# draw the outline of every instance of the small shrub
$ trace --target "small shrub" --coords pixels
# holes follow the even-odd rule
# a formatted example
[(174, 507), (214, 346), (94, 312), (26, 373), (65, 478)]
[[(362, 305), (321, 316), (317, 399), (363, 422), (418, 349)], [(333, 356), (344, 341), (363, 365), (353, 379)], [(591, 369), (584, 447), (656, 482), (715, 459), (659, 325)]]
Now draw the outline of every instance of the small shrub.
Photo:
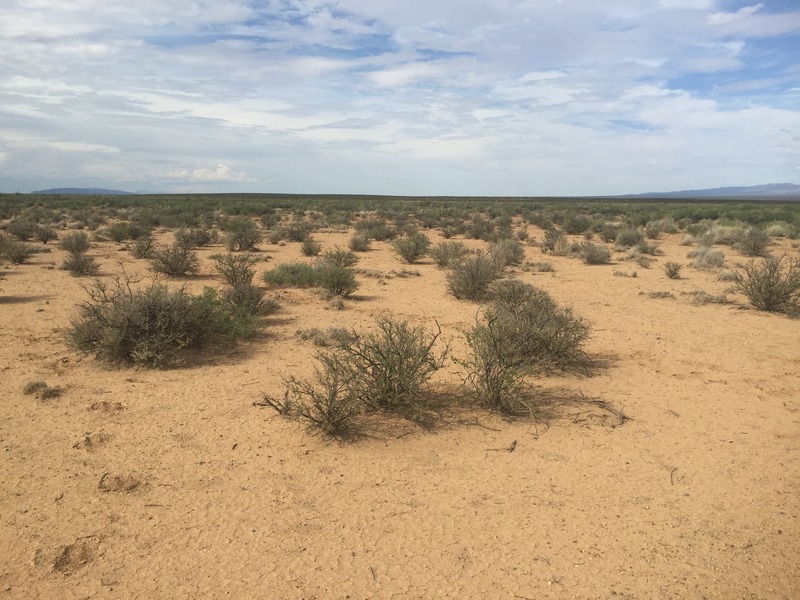
[(469, 257), (453, 267), (447, 277), (449, 292), (458, 299), (467, 299), (475, 301), (483, 301), (488, 293), (490, 285), (496, 280), (499, 275), (498, 269), (494, 262), (487, 254), (481, 253)]
[(302, 240), (301, 249), (301, 253), (305, 256), (309, 257), (313, 257), (319, 255), (322, 249), (322, 244), (311, 237), (307, 236)]
[(637, 246), (644, 241), (644, 235), (642, 231), (638, 229), (622, 229), (617, 232), (615, 241), (617, 249), (623, 249)]
[(89, 250), (90, 246), (90, 242), (86, 233), (82, 232), (72, 232), (62, 238), (59, 244), (60, 248), (72, 254), (82, 254)]
[(736, 289), (747, 297), (749, 302), (756, 308), (764, 311), (784, 313), (794, 315), (800, 313), (800, 259), (782, 256), (780, 258), (772, 257), (763, 258), (760, 262), (751, 261), (736, 272)]
[(687, 258), (692, 259), (691, 265), (696, 268), (704, 270), (709, 270), (723, 267), (725, 262), (725, 256), (723, 251), (719, 250), (714, 250), (707, 246), (701, 246), (687, 253)]
[(616, 225), (606, 224), (602, 226), (599, 233), (601, 240), (606, 243), (615, 242), (619, 229)]
[(549, 262), (543, 261), (538, 262), (528, 262), (523, 265), (523, 270), (528, 271), (540, 272), (545, 273), (550, 273), (555, 272), (553, 265)]
[(34, 380), (36, 381), (31, 381), (25, 384), (23, 388), (23, 393), (26, 395), (33, 395), (42, 400), (55, 398), (60, 396), (62, 392), (60, 388), (56, 387), (50, 387), (44, 380)]
[(502, 239), (489, 245), (489, 253), (497, 266), (501, 269), (506, 266), (517, 265), (523, 261), (525, 253), (524, 249), (518, 241), (510, 239)]
[(315, 368), (315, 376), (313, 381), (305, 381), (292, 377), (285, 380), (286, 389), (283, 403), (277, 403), (265, 396), (264, 400), (278, 411), (306, 422), (309, 428), (318, 429), (327, 435), (334, 437), (342, 437), (351, 435), (359, 429), (359, 415), (364, 411), (364, 404), (352, 388), (347, 370), (339, 368), (332, 357), (322, 355), (318, 358), (323, 366)]
[(377, 319), (377, 330), (365, 333), (353, 332), (352, 336), (344, 340), (334, 354), (336, 369), (341, 369), (349, 381), (348, 385), (355, 395), (371, 407), (386, 409), (413, 416), (419, 413), (424, 404), (424, 387), (429, 378), (443, 366), (447, 350), (438, 353), (433, 349), (441, 333), (440, 327), (433, 335), (421, 326), (412, 326), (408, 322), (387, 317)]
[(183, 288), (173, 289), (156, 282), (141, 288), (127, 278), (123, 280), (116, 279), (112, 285), (100, 281), (86, 289), (90, 298), (79, 306), (79, 312), (66, 334), (68, 343), (80, 352), (93, 355), (98, 359), (111, 365), (134, 365), (152, 367), (171, 367), (182, 363), (185, 352), (199, 349), (220, 338), (231, 336), (231, 331), (225, 328), (230, 322), (214, 289), (206, 288), (201, 295), (193, 296)]
[(771, 241), (770, 236), (760, 229), (752, 228), (743, 234), (736, 245), (736, 247), (744, 256), (753, 257), (763, 257), (768, 253), (767, 249)]
[(430, 254), (437, 266), (441, 268), (451, 267), (459, 263), (469, 254), (469, 250), (462, 242), (454, 241), (441, 242), (436, 245), (430, 250)]
[(349, 297), (357, 290), (358, 284), (352, 269), (322, 262), (314, 267), (316, 285), (327, 291), (335, 296), (344, 297)]
[(131, 252), (134, 258), (141, 259), (148, 259), (152, 257), (152, 253), (155, 248), (155, 243), (153, 238), (149, 236), (145, 236), (135, 241), (131, 247)]
[(567, 256), (570, 252), (570, 245), (567, 237), (564, 232), (554, 228), (546, 230), (542, 243), (541, 241), (541, 249), (543, 253), (549, 253), (555, 256)]
[(369, 237), (364, 233), (356, 233), (349, 239), (349, 248), (354, 252), (367, 252), (370, 248), (371, 243)]
[(0, 256), (14, 264), (24, 264), (36, 253), (36, 249), (30, 244), (4, 236), (0, 236)]
[(156, 272), (164, 274), (170, 277), (183, 277), (188, 275), (197, 273), (199, 269), (199, 260), (196, 253), (191, 249), (178, 245), (174, 245), (169, 247), (164, 247), (158, 248), (152, 251), (151, 262), (151, 269)]
[(678, 263), (670, 261), (664, 264), (664, 271), (666, 275), (669, 279), (680, 279), (680, 272), (682, 268), (682, 265)]
[(148, 232), (138, 224), (123, 221), (112, 224), (104, 230), (103, 234), (106, 238), (118, 243), (128, 240), (136, 240), (148, 234)]
[(219, 237), (217, 231), (209, 228), (180, 228), (175, 233), (175, 243), (186, 248), (196, 248), (209, 246), (217, 242)]
[(74, 277), (79, 277), (95, 275), (99, 272), (99, 266), (93, 257), (85, 254), (69, 254), (62, 264), (61, 268), (69, 272)]
[(51, 241), (58, 239), (58, 235), (54, 229), (50, 227), (40, 225), (36, 225), (34, 232), (34, 238), (41, 243), (46, 244)]
[(214, 261), (215, 267), (229, 285), (235, 287), (243, 285), (251, 284), (255, 273), (254, 267), (257, 261), (251, 254), (236, 254), (230, 253), (226, 255), (215, 255), (211, 257)]
[(268, 286), (275, 287), (315, 287), (317, 283), (316, 270), (314, 266), (306, 263), (281, 263), (274, 268), (264, 272), (263, 279)]
[(284, 230), (289, 241), (297, 242), (301, 242), (308, 237), (310, 233), (314, 230), (314, 226), (310, 223), (303, 221), (292, 221), (284, 226)]
[(611, 253), (609, 249), (604, 246), (587, 242), (582, 244), (580, 253), (584, 263), (590, 265), (609, 264), (611, 260)]
[(252, 251), (261, 240), (262, 234), (257, 225), (253, 220), (245, 217), (239, 217), (230, 220), (225, 223), (225, 231), (224, 244), (227, 250), (232, 252), (239, 251)]
[(15, 219), (6, 225), (6, 230), (7, 232), (21, 241), (27, 241), (34, 237), (37, 226), (34, 222), (24, 219)]
[(397, 255), (409, 264), (414, 264), (427, 254), (429, 248), (431, 243), (429, 238), (423, 233), (416, 232), (396, 240), (392, 244), (392, 248)]
[(323, 253), (321, 258), (321, 262), (331, 265), (342, 267), (353, 267), (358, 261), (358, 257), (353, 252), (340, 249), (338, 247), (333, 250), (329, 250)]

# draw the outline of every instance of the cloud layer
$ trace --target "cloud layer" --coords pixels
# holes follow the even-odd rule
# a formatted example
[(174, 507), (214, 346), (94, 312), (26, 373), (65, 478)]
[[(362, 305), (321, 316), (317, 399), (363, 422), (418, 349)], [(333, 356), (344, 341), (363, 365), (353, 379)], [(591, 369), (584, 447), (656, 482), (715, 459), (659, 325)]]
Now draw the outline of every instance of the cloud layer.
[(576, 0), (460, 0), (381, 2), (362, 0), (141, 0), (134, 4), (94, 0), (7, 0), (0, 13), (0, 192), (61, 186), (112, 187), (140, 191), (235, 191), (417, 194), (546, 195), (606, 194), (797, 181), (800, 175), (800, 13), (791, 0), (750, 3), (715, 0), (615, 0), (593, 3)]

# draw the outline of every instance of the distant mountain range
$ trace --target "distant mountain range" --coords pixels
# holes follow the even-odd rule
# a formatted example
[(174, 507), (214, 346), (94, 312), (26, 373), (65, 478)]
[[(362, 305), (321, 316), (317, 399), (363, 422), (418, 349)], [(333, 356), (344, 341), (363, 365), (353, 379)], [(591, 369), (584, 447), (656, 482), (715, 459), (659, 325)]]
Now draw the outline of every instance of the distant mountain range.
[(125, 191), (97, 188), (52, 188), (52, 189), (33, 191), (30, 193), (35, 194), (45, 194), (56, 195), (60, 194), (79, 195), (131, 195), (134, 193)]
[(774, 183), (762, 185), (735, 187), (730, 187), (664, 192), (654, 192), (639, 194), (630, 194), (622, 197), (651, 198), (734, 198), (738, 197), (747, 198), (796, 199), (800, 199), (800, 185), (788, 183)]

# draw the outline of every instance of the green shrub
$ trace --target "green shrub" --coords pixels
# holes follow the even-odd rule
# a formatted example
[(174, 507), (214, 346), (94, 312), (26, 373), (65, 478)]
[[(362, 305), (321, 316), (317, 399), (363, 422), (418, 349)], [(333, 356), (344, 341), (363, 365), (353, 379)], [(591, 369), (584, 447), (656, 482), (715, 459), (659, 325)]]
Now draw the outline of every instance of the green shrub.
[(322, 249), (322, 244), (311, 237), (307, 235), (302, 241), (301, 247), (301, 251), (303, 255), (309, 257), (313, 257), (319, 255)]
[(89, 250), (90, 246), (90, 242), (86, 233), (82, 232), (72, 232), (62, 238), (59, 244), (60, 248), (72, 254), (82, 254)]
[(338, 247), (333, 250), (329, 250), (323, 253), (319, 262), (341, 267), (353, 267), (358, 261), (358, 257), (353, 252), (340, 249)]
[(480, 253), (466, 258), (462, 262), (451, 267), (451, 272), (447, 275), (448, 287), (451, 294), (459, 299), (467, 299), (475, 301), (482, 301), (486, 298), (490, 285), (499, 277), (499, 272), (494, 261), (486, 253)]
[(225, 222), (225, 231), (224, 244), (227, 250), (232, 252), (237, 251), (252, 251), (261, 240), (262, 234), (257, 225), (253, 220), (245, 217), (236, 217)]
[(176, 244), (188, 248), (196, 248), (209, 246), (217, 242), (219, 237), (216, 230), (208, 228), (179, 228), (174, 235)]
[(315, 266), (314, 271), (316, 286), (320, 287), (335, 296), (349, 297), (359, 288), (353, 272), (350, 268), (322, 262)]
[(736, 289), (745, 295), (753, 306), (760, 310), (790, 314), (795, 315), (800, 313), (800, 259), (783, 256), (779, 258), (769, 256), (763, 259), (758, 263), (751, 261), (736, 271)]
[(353, 332), (352, 336), (344, 339), (334, 353), (336, 368), (343, 371), (354, 394), (368, 406), (399, 412), (414, 416), (424, 404), (424, 387), (430, 377), (443, 366), (447, 350), (437, 353), (433, 350), (441, 331), (431, 334), (423, 326), (412, 326), (408, 322), (387, 317), (377, 319), (377, 330), (365, 333)]
[(151, 260), (151, 269), (156, 272), (164, 274), (170, 277), (182, 277), (197, 273), (199, 269), (199, 260), (196, 253), (192, 249), (177, 245), (166, 247), (161, 247), (152, 251)]
[(664, 264), (664, 271), (667, 277), (671, 279), (680, 279), (680, 272), (682, 268), (682, 265), (678, 263), (670, 261)]
[(364, 233), (356, 233), (349, 239), (349, 247), (351, 251), (358, 252), (365, 252), (369, 250), (371, 244), (369, 236)]
[(450, 267), (458, 264), (469, 254), (469, 250), (462, 242), (454, 241), (441, 242), (436, 245), (430, 250), (430, 254), (437, 266), (441, 268)]
[(99, 267), (94, 258), (86, 254), (72, 254), (71, 252), (63, 262), (61, 268), (69, 272), (74, 277), (78, 277), (96, 275), (99, 271)]
[(274, 268), (264, 272), (263, 279), (268, 286), (275, 287), (317, 287), (317, 278), (315, 266), (305, 263), (281, 263)]
[(568, 309), (560, 309), (547, 293), (521, 282), (511, 280), (496, 284), (492, 302), (473, 328), (465, 334), (471, 353), (470, 357), (461, 363), (467, 370), (466, 381), (475, 397), (481, 404), (505, 414), (534, 416), (536, 407), (527, 390), (525, 378), (534, 373), (555, 368), (572, 369), (585, 363), (586, 357), (582, 347), (589, 334), (589, 326)]
[(396, 240), (392, 244), (392, 248), (397, 255), (409, 264), (414, 264), (427, 254), (429, 248), (431, 243), (429, 238), (423, 233), (415, 232)]
[(587, 242), (582, 244), (580, 253), (582, 259), (585, 263), (590, 265), (609, 264), (611, 260), (611, 253), (609, 249), (604, 246)]
[(138, 289), (133, 281), (116, 279), (114, 283), (97, 282), (87, 289), (90, 298), (80, 305), (78, 316), (74, 318), (66, 334), (68, 343), (82, 353), (94, 355), (97, 359), (112, 365), (133, 365), (151, 367), (171, 367), (182, 363), (187, 351), (200, 349), (221, 338), (231, 336), (231, 331), (226, 328), (230, 321), (213, 289), (207, 288), (198, 296), (190, 295), (185, 288), (171, 289), (157, 282)]
[(284, 226), (284, 230), (289, 241), (297, 242), (301, 242), (309, 236), (309, 235), (314, 229), (313, 225), (304, 221), (292, 221)]
[(106, 238), (118, 243), (128, 240), (136, 240), (148, 235), (148, 231), (138, 224), (122, 221), (113, 224), (105, 229), (103, 233)]
[(252, 283), (255, 272), (254, 267), (258, 260), (249, 254), (236, 254), (230, 253), (226, 255), (217, 254), (210, 257), (214, 260), (215, 267), (229, 285), (235, 287)]

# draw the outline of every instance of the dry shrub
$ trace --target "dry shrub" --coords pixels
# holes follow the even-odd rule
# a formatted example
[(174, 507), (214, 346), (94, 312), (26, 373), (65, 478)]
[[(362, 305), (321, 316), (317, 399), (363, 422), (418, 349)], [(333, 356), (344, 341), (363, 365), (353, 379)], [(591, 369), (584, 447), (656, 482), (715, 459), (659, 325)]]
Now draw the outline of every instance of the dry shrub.
[(581, 257), (585, 264), (592, 265), (609, 264), (611, 260), (611, 253), (609, 249), (604, 246), (587, 242), (583, 244), (582, 243), (580, 252)]
[(736, 289), (747, 297), (749, 302), (756, 308), (760, 310), (797, 315), (800, 311), (800, 259), (784, 256), (778, 257), (766, 257), (759, 262), (751, 261), (736, 271)]
[(437, 266), (441, 268), (451, 267), (458, 264), (469, 254), (469, 250), (462, 242), (456, 241), (445, 241), (436, 245), (430, 250), (430, 254)]
[(197, 273), (199, 269), (199, 260), (196, 253), (191, 249), (175, 243), (173, 246), (165, 247), (159, 247), (151, 252), (151, 269), (155, 272), (164, 274), (170, 277), (181, 277)]
[(447, 278), (449, 291), (458, 299), (467, 299), (475, 301), (483, 301), (488, 293), (490, 285), (498, 278), (499, 272), (496, 263), (486, 253), (478, 253), (467, 258), (453, 267)]

